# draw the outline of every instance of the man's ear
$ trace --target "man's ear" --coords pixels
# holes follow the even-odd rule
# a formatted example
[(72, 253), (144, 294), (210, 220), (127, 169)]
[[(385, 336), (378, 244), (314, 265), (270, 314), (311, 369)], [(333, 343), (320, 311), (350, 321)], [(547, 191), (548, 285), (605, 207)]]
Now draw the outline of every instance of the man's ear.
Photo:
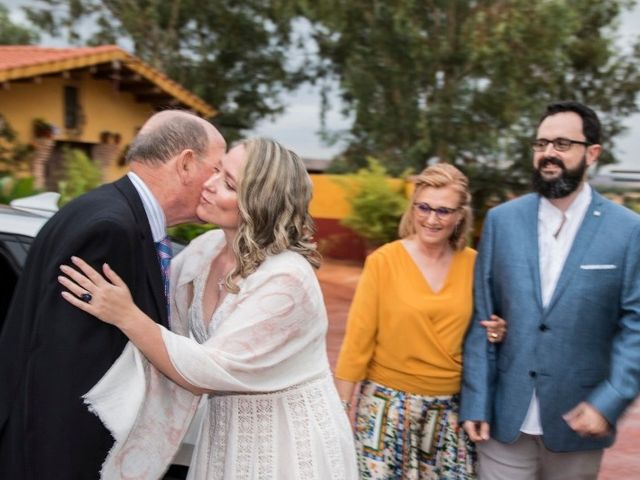
[(181, 184), (186, 185), (190, 183), (196, 159), (193, 150), (189, 149), (185, 149), (178, 154), (175, 159), (175, 164), (176, 172), (180, 180)]
[(602, 146), (598, 144), (594, 144), (587, 147), (586, 158), (587, 165), (590, 166), (597, 162), (602, 151)]

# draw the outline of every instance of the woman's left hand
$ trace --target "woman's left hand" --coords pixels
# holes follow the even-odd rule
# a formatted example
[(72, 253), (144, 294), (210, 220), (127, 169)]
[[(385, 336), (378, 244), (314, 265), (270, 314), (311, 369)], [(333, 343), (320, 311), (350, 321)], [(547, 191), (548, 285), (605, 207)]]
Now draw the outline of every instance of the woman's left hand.
[(66, 265), (61, 265), (60, 269), (66, 276), (59, 276), (58, 281), (70, 291), (62, 291), (62, 296), (67, 302), (107, 323), (120, 327), (122, 323), (128, 319), (133, 318), (138, 309), (133, 301), (131, 294), (127, 286), (119, 276), (105, 263), (103, 267), (104, 277), (83, 260), (77, 257), (71, 257), (73, 264), (81, 270), (79, 271)]
[(487, 337), (490, 343), (499, 343), (503, 341), (506, 335), (507, 329), (507, 322), (499, 316), (495, 315), (491, 315), (491, 319), (482, 321), (479, 323), (486, 328)]

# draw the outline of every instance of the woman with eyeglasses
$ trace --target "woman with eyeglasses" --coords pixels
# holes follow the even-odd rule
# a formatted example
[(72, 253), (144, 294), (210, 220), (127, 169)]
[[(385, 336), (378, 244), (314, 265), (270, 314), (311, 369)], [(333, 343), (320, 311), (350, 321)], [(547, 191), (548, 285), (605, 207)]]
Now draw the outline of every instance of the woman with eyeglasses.
[[(337, 388), (344, 406), (349, 412), (356, 385), (361, 382), (355, 416), (355, 435), (360, 474), (362, 479), (418, 479), (459, 480), (475, 478), (475, 450), (458, 422), (459, 395), (461, 379), (463, 338), (472, 314), (472, 283), (476, 251), (466, 246), (466, 237), (472, 225), (472, 216), (467, 178), (457, 168), (447, 164), (438, 164), (427, 168), (417, 176), (412, 200), (402, 218), (399, 229), (400, 240), (384, 245), (368, 257), (351, 306), (346, 333), (335, 372)], [(506, 330), (506, 323), (494, 315), (484, 323), (489, 343), (501, 342)]]

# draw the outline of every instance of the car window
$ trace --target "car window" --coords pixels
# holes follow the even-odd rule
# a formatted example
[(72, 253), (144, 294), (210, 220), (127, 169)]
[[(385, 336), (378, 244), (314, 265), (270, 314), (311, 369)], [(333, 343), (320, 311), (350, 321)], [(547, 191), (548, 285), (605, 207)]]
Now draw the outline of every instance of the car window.
[(21, 271), (24, 265), (32, 240), (30, 237), (8, 234), (0, 234), (0, 252), (6, 259), (12, 267), (18, 271)]
[(0, 234), (0, 331), (1, 331), (19, 276), (26, 259), (28, 248), (31, 242), (31, 238), (7, 234)]

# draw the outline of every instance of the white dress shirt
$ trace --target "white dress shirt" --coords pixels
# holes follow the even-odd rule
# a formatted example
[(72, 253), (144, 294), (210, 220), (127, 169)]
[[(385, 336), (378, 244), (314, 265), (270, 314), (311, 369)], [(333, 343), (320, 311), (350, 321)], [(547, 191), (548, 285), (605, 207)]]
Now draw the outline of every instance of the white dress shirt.
[[(588, 209), (592, 196), (591, 188), (586, 182), (575, 199), (564, 213), (545, 198), (541, 198), (538, 213), (538, 233), (539, 265), (542, 303), (544, 308), (548, 306), (554, 292), (565, 262), (568, 256), (578, 230)], [(543, 433), (540, 417), (539, 404), (535, 390), (534, 390), (528, 410), (520, 430), (524, 433), (532, 435), (542, 435)]]

